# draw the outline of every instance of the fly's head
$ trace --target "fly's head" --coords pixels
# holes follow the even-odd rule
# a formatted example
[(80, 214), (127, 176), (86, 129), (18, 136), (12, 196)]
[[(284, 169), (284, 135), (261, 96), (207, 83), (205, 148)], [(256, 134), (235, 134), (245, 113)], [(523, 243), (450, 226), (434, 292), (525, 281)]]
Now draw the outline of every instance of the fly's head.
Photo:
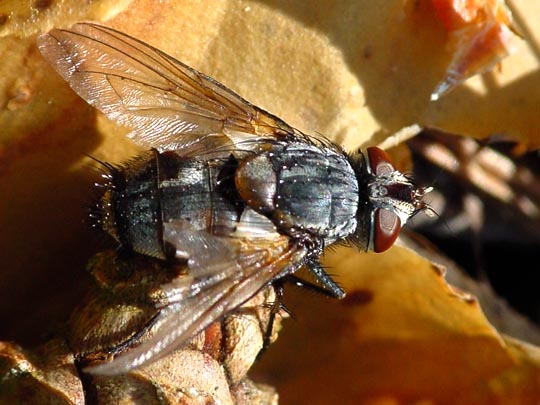
[[(378, 147), (369, 147), (366, 154), (362, 156), (359, 164), (362, 169), (359, 175), (359, 182), (363, 204), (359, 210), (359, 218), (356, 238), (360, 241), (364, 241), (367, 250), (372, 250), (376, 252), (382, 252), (390, 248), (397, 238), (402, 227), (408, 219), (420, 211), (429, 208), (423, 197), (432, 189), (417, 186), (407, 176), (395, 169), (389, 155)], [(364, 234), (360, 238), (359, 232)]]

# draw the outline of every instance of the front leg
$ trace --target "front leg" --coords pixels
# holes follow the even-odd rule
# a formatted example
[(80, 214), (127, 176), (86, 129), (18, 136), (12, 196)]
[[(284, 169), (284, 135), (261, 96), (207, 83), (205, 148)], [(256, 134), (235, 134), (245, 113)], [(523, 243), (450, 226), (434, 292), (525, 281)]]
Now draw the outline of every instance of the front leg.
[[(323, 288), (319, 288), (318, 292), (340, 299), (344, 298), (346, 294), (344, 290), (327, 274), (320, 262), (318, 257), (308, 259), (306, 263), (307, 268), (313, 273), (318, 281), (322, 284)], [(302, 282), (304, 285), (317, 291), (316, 285), (305, 282)]]
[(335, 298), (341, 299), (345, 297), (346, 293), (326, 272), (320, 262), (320, 256), (322, 255), (324, 248), (324, 240), (322, 239), (314, 238), (308, 235), (304, 239), (302, 243), (304, 246), (310, 253), (304, 264), (313, 274), (322, 287), (316, 285), (305, 281), (300, 281), (303, 285), (314, 290)]

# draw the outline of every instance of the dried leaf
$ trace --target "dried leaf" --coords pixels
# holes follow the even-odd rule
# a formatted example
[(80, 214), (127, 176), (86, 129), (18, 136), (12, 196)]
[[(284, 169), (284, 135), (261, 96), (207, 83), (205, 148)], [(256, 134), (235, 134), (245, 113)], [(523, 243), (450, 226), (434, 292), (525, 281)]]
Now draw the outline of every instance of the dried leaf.
[(431, 100), (437, 100), (444, 94), (474, 75), (487, 72), (515, 49), (513, 44), (517, 39), (516, 30), (513, 26), (512, 15), (502, 0), (469, 0), (465, 1), (443, 0), (433, 0), (433, 4), (441, 21), (444, 25), (449, 34), (448, 47), (453, 56), (444, 78), (437, 86), (431, 96)]
[(52, 340), (31, 352), (22, 349), (16, 344), (0, 342), (0, 403), (19, 403), (23, 400), (27, 403), (76, 404), (84, 404), (84, 398), (83, 387), (73, 361), (73, 356), (69, 348), (63, 340)]
[[(277, 394), (272, 388), (254, 383), (247, 378), (247, 373), (263, 346), (271, 305), (276, 298), (271, 287), (259, 293), (228, 317), (211, 325), (202, 333), (167, 357), (123, 375), (111, 377), (85, 373), (86, 366), (120, 353), (147, 339), (160, 328), (148, 325), (150, 319), (159, 311), (152, 305), (152, 297), (160, 294), (160, 285), (175, 275), (175, 270), (148, 259), (120, 260), (114, 251), (105, 251), (94, 258), (89, 267), (96, 281), (94, 288), (74, 311), (71, 320), (66, 326), (68, 343), (60, 339), (52, 340), (36, 350), (24, 350), (14, 344), (0, 343), (0, 402), (18, 401), (22, 398), (31, 398), (31, 403), (62, 402), (75, 404), (86, 402), (111, 403), (139, 401), (143, 403), (160, 403), (164, 402), (188, 404), (213, 403), (232, 404), (241, 401), (264, 404), (277, 404)], [(277, 336), (280, 317), (275, 322), (273, 341)]]
[(487, 321), (473, 296), (457, 291), (446, 284), (440, 269), (407, 249), (396, 246), (387, 253), (378, 255), (340, 250), (327, 256), (325, 264), (333, 270), (349, 294), (343, 302), (337, 302), (288, 296), (287, 302), (298, 316), (298, 322), (287, 321), (279, 340), (259, 366), (256, 376), (265, 375), (277, 389), (283, 404), (302, 403), (318, 404), (337, 403), (349, 404), (386, 402), (393, 403), (411, 403), (418, 402), (445, 403), (455, 397), (464, 403), (530, 403), (540, 395), (540, 385), (534, 381), (540, 375), (539, 348), (503, 339)]

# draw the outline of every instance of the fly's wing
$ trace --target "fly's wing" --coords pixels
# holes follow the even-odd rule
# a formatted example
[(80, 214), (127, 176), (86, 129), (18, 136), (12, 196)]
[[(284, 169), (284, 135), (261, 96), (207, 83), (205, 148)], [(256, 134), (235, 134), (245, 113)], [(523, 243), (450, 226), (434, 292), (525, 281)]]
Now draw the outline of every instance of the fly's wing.
[(91, 374), (113, 375), (123, 373), (169, 354), (225, 314), (237, 308), (276, 278), (294, 271), (302, 264), (306, 254), (305, 249), (291, 242), (289, 238), (278, 234), (269, 234), (264, 237), (245, 238), (219, 237), (204, 232), (192, 230), (184, 223), (177, 222), (165, 225), (164, 238), (169, 242), (182, 249), (179, 254), (188, 257), (189, 274), (161, 287), (164, 295), (160, 305), (160, 314), (157, 320), (155, 334), (147, 341), (114, 358), (112, 362), (86, 368)]
[(162, 150), (179, 149), (209, 135), (218, 134), (264, 137), (287, 136), (297, 132), (278, 118), (254, 106), (215, 80), (195, 70), (153, 47), (114, 29), (91, 23), (78, 23), (68, 30), (56, 29), (41, 35), (38, 40), (39, 49), (45, 58), (83, 99), (106, 114), (109, 119), (131, 128), (130, 136), (136, 143)]

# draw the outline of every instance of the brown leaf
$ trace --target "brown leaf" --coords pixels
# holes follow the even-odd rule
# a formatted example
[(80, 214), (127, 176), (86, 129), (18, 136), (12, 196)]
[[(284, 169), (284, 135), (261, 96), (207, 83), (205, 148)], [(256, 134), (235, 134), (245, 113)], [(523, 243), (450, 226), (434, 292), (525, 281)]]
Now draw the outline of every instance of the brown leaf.
[(467, 294), (458, 292), (445, 283), (441, 270), (407, 249), (396, 246), (387, 253), (376, 255), (340, 250), (327, 256), (325, 264), (335, 271), (349, 295), (341, 302), (296, 298), (290, 306), (298, 316), (298, 322), (287, 322), (279, 340), (259, 366), (257, 376), (264, 375), (277, 387), (282, 403), (372, 403), (376, 402), (407, 403), (423, 401), (443, 404), (456, 397), (465, 403), (527, 403), (540, 395), (540, 386), (533, 381), (540, 373), (537, 357), (538, 349), (531, 346), (519, 350), (521, 359), (516, 358), (514, 344), (509, 345), (486, 320), (477, 302)]
[(26, 403), (77, 404), (84, 404), (84, 398), (83, 387), (74, 364), (72, 354), (63, 340), (56, 339), (50, 341), (31, 352), (22, 349), (15, 344), (0, 342), (0, 374), (2, 378), (0, 382), (0, 403), (18, 403), (22, 401)]
[(474, 75), (490, 71), (493, 67), (512, 52), (517, 37), (510, 12), (502, 0), (472, 0), (464, 1), (442, 0), (433, 0), (433, 4), (441, 21), (444, 25), (449, 34), (448, 47), (453, 56), (445, 76), (431, 95), (432, 100), (437, 100), (444, 94)]

